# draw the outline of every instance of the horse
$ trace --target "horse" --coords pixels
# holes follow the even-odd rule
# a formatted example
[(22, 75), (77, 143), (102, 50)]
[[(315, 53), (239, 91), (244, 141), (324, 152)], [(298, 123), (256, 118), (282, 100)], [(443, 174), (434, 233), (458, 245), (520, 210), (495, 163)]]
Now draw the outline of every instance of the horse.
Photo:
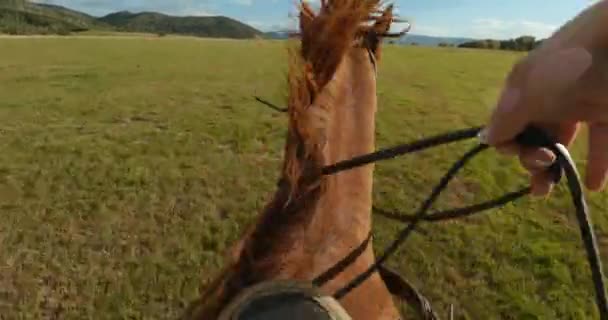
[[(375, 116), (377, 109), (376, 84), (377, 66), (381, 59), (382, 42), (394, 21), (392, 4), (384, 6), (379, 0), (321, 0), (319, 10), (313, 10), (309, 4), (303, 1), (298, 4), (299, 18), (299, 42), (289, 48), (287, 113), (288, 127), (282, 168), (276, 190), (254, 223), (248, 227), (242, 236), (226, 253), (225, 267), (185, 312), (184, 319), (215, 319), (246, 290), (261, 284), (290, 280), (309, 284), (347, 257), (352, 256), (351, 262), (317, 288), (325, 295), (330, 295), (373, 264), (375, 260), (371, 239), (373, 164), (328, 176), (322, 174), (322, 167), (375, 150)], [(376, 272), (339, 301), (340, 307), (353, 319), (395, 320), (401, 318), (389, 286), (381, 274)]]

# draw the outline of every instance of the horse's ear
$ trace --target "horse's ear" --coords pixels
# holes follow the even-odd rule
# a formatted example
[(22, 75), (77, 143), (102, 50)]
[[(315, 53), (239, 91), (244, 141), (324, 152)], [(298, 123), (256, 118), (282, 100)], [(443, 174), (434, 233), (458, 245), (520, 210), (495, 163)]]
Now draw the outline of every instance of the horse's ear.
[(389, 4), (385, 9), (380, 17), (378, 17), (373, 27), (374, 32), (378, 35), (382, 35), (388, 33), (392, 24), (394, 16), (393, 15), (393, 8), (394, 8), (393, 4)]
[(315, 17), (314, 12), (310, 6), (307, 2), (301, 1), (300, 6), (300, 30), (302, 34), (306, 34), (310, 29), (313, 22), (314, 18)]
[(376, 22), (368, 30), (368, 37), (367, 39), (369, 48), (371, 49), (375, 56), (378, 61), (381, 57), (381, 43), (383, 38), (389, 31), (393, 21), (393, 4), (387, 6), (380, 16), (375, 18)]

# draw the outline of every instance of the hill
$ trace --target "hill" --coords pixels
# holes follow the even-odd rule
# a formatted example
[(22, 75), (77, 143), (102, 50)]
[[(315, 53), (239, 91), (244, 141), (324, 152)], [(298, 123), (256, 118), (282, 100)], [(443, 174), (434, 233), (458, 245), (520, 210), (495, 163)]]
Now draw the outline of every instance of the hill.
[(166, 34), (175, 34), (205, 37), (248, 38), (264, 36), (262, 32), (250, 26), (233, 19), (222, 16), (196, 17), (192, 16), (180, 17), (153, 12), (134, 13), (123, 11), (110, 14), (100, 18), (57, 5), (36, 3), (24, 0), (0, 0), (0, 33), (17, 34), (67, 34), (73, 32), (92, 30), (109, 30)]
[(396, 41), (396, 43), (404, 45), (409, 45), (432, 46), (438, 46), (441, 44), (446, 44), (450, 45), (457, 46), (463, 43), (473, 41), (475, 40), (471, 38), (453, 37), (440, 37), (420, 35), (413, 34), (409, 34)]
[(122, 11), (107, 15), (97, 20), (111, 25), (121, 31), (171, 34), (194, 35), (192, 36), (211, 37), (246, 38), (251, 38), (264, 35), (259, 30), (233, 19), (224, 16), (202, 17), (189, 16), (183, 17), (172, 16), (154, 12), (149, 12), (133, 13), (126, 11)]
[(289, 38), (289, 32), (283, 31), (269, 31), (271, 32), (266, 32), (264, 35), (265, 38), (270, 39), (280, 40), (284, 40)]
[(33, 3), (25, 0), (2, 0), (0, 3), (0, 32), (12, 34), (49, 33), (65, 33), (81, 31), (92, 29), (103, 29), (109, 26), (91, 16), (86, 14), (63, 7), (55, 5)]
[(543, 40), (538, 40), (532, 36), (522, 36), (514, 39), (502, 40), (489, 39), (481, 40), (476, 40), (460, 44), (458, 47), (465, 48), (488, 49), (499, 50), (522, 51), (530, 51), (542, 44)]

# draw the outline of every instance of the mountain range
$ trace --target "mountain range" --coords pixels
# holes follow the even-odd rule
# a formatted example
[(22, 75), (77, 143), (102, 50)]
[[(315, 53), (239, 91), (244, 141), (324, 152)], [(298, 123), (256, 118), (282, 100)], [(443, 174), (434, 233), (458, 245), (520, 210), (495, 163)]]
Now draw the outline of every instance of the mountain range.
[[(242, 22), (223, 16), (175, 16), (154, 12), (143, 12), (135, 13), (127, 11), (114, 12), (102, 17), (95, 17), (82, 12), (56, 5), (37, 3), (24, 0), (0, 0), (0, 33), (17, 34), (65, 34), (90, 30), (139, 32), (160, 34), (175, 34), (205, 37), (217, 37), (242, 39), (258, 37), (272, 39), (287, 39), (287, 33), (279, 31), (263, 32)], [(475, 39), (463, 38), (437, 37), (409, 34), (399, 39), (389, 41), (396, 44), (409, 45), (434, 46), (445, 44), (456, 46)]]
[[(460, 37), (439, 37), (423, 35), (412, 34), (408, 34), (398, 39), (392, 39), (386, 40), (386, 42), (404, 45), (436, 46), (438, 46), (441, 44), (446, 44), (452, 46), (458, 46), (464, 43), (475, 41), (476, 39)], [(288, 39), (288, 33), (281, 31), (273, 31), (265, 33), (266, 38), (279, 39)]]
[(162, 34), (176, 34), (206, 37), (218, 37), (242, 39), (246, 38), (263, 37), (264, 33), (242, 22), (223, 16), (192, 16), (178, 17), (155, 12), (143, 12), (135, 13), (124, 11), (109, 14), (102, 17), (94, 17), (90, 15), (60, 6), (32, 2), (25, 0), (0, 0), (0, 33), (19, 34), (64, 34), (92, 30), (140, 32)]
[(263, 36), (262, 32), (248, 25), (227, 17), (222, 16), (208, 17), (199, 17), (193, 16), (177, 17), (155, 12), (147, 12), (133, 13), (126, 11), (112, 13), (97, 19), (99, 21), (108, 24), (121, 31), (125, 31), (166, 34), (173, 34), (190, 35), (204, 37), (223, 37), (244, 39)]
[(476, 40), (471, 38), (457, 37), (441, 37), (422, 35), (412, 34), (408, 34), (395, 41), (396, 43), (406, 45), (434, 46), (438, 46), (444, 44), (451, 46), (458, 46), (467, 42), (474, 41)]

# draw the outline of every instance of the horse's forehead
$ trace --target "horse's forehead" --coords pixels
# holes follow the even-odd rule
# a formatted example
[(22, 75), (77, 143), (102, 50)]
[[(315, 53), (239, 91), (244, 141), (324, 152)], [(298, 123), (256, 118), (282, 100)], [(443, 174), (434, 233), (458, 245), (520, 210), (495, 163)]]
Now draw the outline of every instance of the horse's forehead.
[(367, 74), (366, 70), (371, 70), (370, 75), (376, 81), (377, 65), (375, 56), (371, 50), (359, 48), (353, 48), (352, 51), (345, 55), (343, 60), (334, 73), (329, 83), (341, 81), (351, 81), (366, 80), (361, 78), (356, 78), (357, 75)]

